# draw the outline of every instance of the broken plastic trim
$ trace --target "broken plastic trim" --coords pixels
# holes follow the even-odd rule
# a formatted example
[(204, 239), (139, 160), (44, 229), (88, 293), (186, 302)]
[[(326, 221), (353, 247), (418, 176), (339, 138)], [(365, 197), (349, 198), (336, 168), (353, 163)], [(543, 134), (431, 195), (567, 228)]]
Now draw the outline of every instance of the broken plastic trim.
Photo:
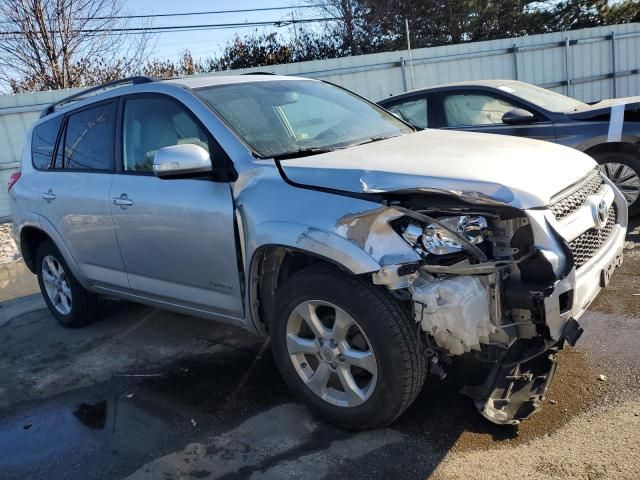
[(427, 272), (437, 274), (468, 275), (479, 275), (495, 273), (494, 271), (518, 264), (530, 258), (534, 255), (534, 251), (527, 254), (516, 260), (508, 260), (490, 261), (477, 264), (457, 264), (448, 266), (444, 265), (422, 265), (421, 269)]
[[(502, 425), (516, 425), (528, 418), (540, 409), (540, 403), (545, 397), (556, 369), (557, 360), (556, 355), (559, 349), (558, 344), (550, 344), (541, 339), (532, 340), (518, 340), (509, 349), (501, 360), (494, 366), (486, 380), (482, 385), (473, 387), (465, 386), (461, 392), (473, 399), (478, 410), (485, 418), (494, 423)], [(512, 357), (520, 357), (517, 361)]]
[(557, 343), (540, 338), (530, 339), (520, 339), (513, 343), (494, 367), (484, 383), (478, 386), (465, 386), (461, 392), (473, 399), (480, 413), (491, 422), (502, 425), (516, 425), (527, 419), (541, 408), (541, 403), (547, 394), (557, 366), (557, 352), (563, 348), (565, 340), (573, 346), (583, 331), (573, 318), (568, 323), (567, 335)]

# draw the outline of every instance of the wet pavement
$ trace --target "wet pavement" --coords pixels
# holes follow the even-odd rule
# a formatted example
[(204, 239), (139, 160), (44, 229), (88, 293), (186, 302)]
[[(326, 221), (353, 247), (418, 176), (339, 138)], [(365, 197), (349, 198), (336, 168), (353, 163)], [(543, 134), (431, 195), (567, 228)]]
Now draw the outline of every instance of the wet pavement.
[[(1, 295), (20, 297), (0, 304), (0, 479), (44, 478), (48, 479), (193, 478), (388, 478), (392, 475), (410, 479), (425, 478), (434, 471), (439, 478), (459, 478), (440, 474), (439, 464), (475, 452), (519, 448), (561, 432), (590, 412), (629, 401), (638, 403), (640, 385), (640, 305), (640, 249), (627, 250), (625, 263), (582, 321), (586, 331), (577, 348), (562, 351), (558, 372), (542, 411), (519, 427), (497, 427), (479, 417), (471, 402), (457, 393), (464, 384), (483, 379), (483, 365), (464, 359), (455, 359), (444, 382), (431, 377), (417, 401), (399, 420), (386, 429), (359, 433), (349, 432), (318, 422), (288, 391), (275, 366), (267, 343), (241, 330), (126, 302), (104, 303), (102, 318), (94, 324), (78, 330), (60, 328), (45, 308), (40, 295), (22, 296), (33, 291), (33, 279), (20, 262), (0, 267), (0, 282), (9, 278), (9, 287), (3, 286)], [(631, 233), (630, 241), (640, 241)]]
[(4, 302), (13, 299), (22, 297), (39, 292), (39, 288), (36, 278), (28, 269), (22, 261), (13, 261), (5, 264), (0, 264), (0, 302)]

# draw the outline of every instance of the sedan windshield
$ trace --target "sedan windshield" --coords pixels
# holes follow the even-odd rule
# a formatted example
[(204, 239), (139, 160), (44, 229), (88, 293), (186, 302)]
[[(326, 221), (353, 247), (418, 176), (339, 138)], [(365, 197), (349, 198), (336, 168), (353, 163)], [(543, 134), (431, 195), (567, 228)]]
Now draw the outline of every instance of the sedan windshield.
[(413, 132), (411, 128), (389, 113), (357, 96), (338, 87), (312, 80), (283, 80), (258, 81), (210, 86), (197, 89), (198, 95), (261, 157), (276, 157), (283, 158), (315, 154)]
[(588, 106), (585, 103), (564, 95), (531, 84), (520, 82), (510, 82), (497, 88), (511, 94), (551, 112), (568, 112), (577, 110)]

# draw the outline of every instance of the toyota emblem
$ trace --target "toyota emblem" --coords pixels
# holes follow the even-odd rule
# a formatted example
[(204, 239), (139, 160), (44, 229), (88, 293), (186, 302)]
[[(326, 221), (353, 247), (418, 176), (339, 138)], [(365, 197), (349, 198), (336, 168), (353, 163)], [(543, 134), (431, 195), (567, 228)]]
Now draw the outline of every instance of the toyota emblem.
[(604, 200), (600, 200), (597, 206), (596, 219), (598, 228), (602, 228), (606, 225), (609, 213), (609, 208)]

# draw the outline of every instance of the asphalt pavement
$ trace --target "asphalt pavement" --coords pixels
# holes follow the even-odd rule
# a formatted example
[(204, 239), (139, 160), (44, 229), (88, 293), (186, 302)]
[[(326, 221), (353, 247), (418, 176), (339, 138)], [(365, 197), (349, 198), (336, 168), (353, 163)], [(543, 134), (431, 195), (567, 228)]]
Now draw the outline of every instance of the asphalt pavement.
[(479, 417), (471, 401), (457, 393), (464, 384), (482, 380), (483, 366), (468, 359), (455, 359), (445, 380), (430, 378), (415, 404), (397, 421), (386, 429), (357, 433), (341, 430), (318, 421), (289, 393), (274, 364), (267, 341), (234, 328), (126, 302), (105, 302), (100, 320), (84, 329), (64, 329), (57, 324), (45, 307), (34, 279), (19, 260), (0, 264), (0, 479), (91, 479), (187, 479), (388, 478), (419, 479), (428, 478), (640, 478), (640, 286), (640, 245), (638, 229), (630, 233), (625, 262), (581, 322), (586, 330), (577, 347), (562, 351), (558, 372), (542, 411), (518, 427), (498, 427)]

